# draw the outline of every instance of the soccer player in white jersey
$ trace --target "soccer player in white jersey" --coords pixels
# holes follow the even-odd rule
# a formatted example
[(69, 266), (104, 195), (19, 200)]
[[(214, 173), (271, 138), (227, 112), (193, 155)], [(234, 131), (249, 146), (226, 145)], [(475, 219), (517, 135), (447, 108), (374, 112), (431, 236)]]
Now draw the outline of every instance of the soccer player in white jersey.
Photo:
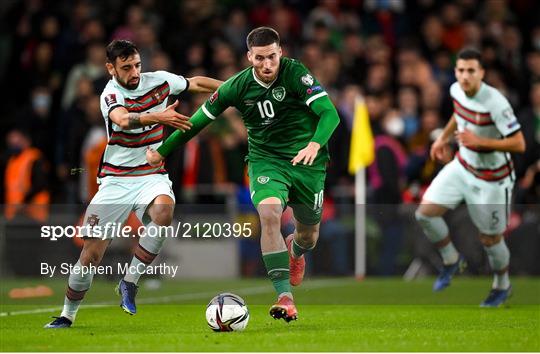
[[(141, 60), (137, 47), (127, 40), (114, 40), (107, 47), (107, 70), (112, 77), (101, 95), (101, 108), (108, 132), (108, 143), (102, 157), (98, 173), (99, 189), (87, 209), (84, 219), (85, 225), (90, 225), (94, 231), (100, 226), (102, 232), (114, 230), (104, 228), (109, 223), (121, 224), (126, 220), (130, 212), (134, 211), (146, 226), (150, 236), (142, 235), (130, 265), (137, 272), (128, 272), (120, 282), (117, 290), (122, 297), (121, 306), (126, 312), (132, 315), (136, 313), (135, 297), (139, 278), (161, 250), (166, 235), (150, 235), (149, 227), (159, 230), (159, 226), (169, 226), (172, 220), (175, 199), (168, 176), (163, 164), (154, 167), (147, 164), (145, 154), (146, 149), (159, 147), (163, 139), (163, 124), (182, 130), (190, 129), (189, 118), (175, 112), (178, 101), (166, 107), (169, 95), (177, 95), (185, 90), (202, 93), (213, 93), (223, 82), (205, 77), (186, 78), (164, 71), (141, 73)], [(63, 310), (60, 316), (45, 326), (51, 328), (71, 327), (86, 291), (90, 288), (93, 275), (73, 271), (69, 277)], [(99, 264), (109, 243), (114, 235), (106, 234), (102, 237), (91, 237), (98, 235), (87, 234), (79, 260), (75, 267)]]
[(487, 254), (494, 277), (492, 288), (487, 298), (480, 305), (484, 307), (499, 307), (512, 292), (508, 274), (510, 254), (502, 235), (507, 225), (513, 185), (515, 177), (510, 153), (521, 153), (525, 151), (525, 141), (518, 122), (508, 101), (499, 91), (483, 82), (484, 72), (480, 52), (474, 49), (464, 49), (458, 54), (455, 69), (456, 82), (451, 86), (450, 93), (454, 103), (454, 113), (444, 130), (431, 147), (431, 158), (447, 162), (450, 152), (448, 145), (453, 134), (459, 145), (459, 150), (453, 160), (445, 166), (433, 181), (424, 195), (421, 204), (416, 212), (416, 218), (430, 241), (437, 247), (444, 265), (433, 286), (433, 291), (439, 291), (449, 286), (452, 276), (464, 266), (464, 259), (457, 251), (451, 241), (448, 228), (442, 216), (449, 209), (453, 209), (463, 201), (467, 204), (469, 215), (480, 233), (480, 240)]

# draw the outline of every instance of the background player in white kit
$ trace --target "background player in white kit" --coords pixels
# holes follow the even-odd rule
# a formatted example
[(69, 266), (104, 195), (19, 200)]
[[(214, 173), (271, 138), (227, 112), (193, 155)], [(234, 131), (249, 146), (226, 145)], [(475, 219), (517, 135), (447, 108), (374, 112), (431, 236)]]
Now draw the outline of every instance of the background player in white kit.
[[(146, 163), (145, 151), (149, 148), (155, 149), (160, 146), (163, 139), (163, 124), (182, 130), (190, 129), (189, 118), (174, 111), (178, 101), (166, 108), (168, 96), (178, 94), (185, 90), (203, 93), (213, 93), (223, 82), (205, 77), (186, 78), (164, 71), (141, 73), (141, 61), (137, 47), (131, 42), (124, 40), (114, 40), (107, 47), (107, 68), (112, 78), (106, 86), (101, 96), (101, 107), (109, 138), (98, 172), (100, 187), (87, 209), (84, 219), (86, 225), (103, 227), (108, 223), (123, 223), (132, 210), (147, 227), (169, 226), (172, 220), (175, 199), (168, 176), (163, 164), (153, 167)], [(145, 269), (154, 259), (161, 249), (166, 237), (146, 237), (142, 235), (130, 265), (139, 272), (126, 274), (119, 284), (118, 291), (122, 298), (121, 307), (129, 314), (136, 314), (135, 298), (138, 280)], [(57, 328), (70, 327), (85, 294), (92, 282), (93, 274), (85, 275), (72, 272), (69, 278), (63, 312), (54, 321), (46, 325), (47, 328)], [(107, 239), (97, 238), (86, 235), (84, 246), (76, 266), (99, 265), (112, 236), (108, 235)]]
[(474, 49), (464, 49), (458, 54), (455, 69), (455, 75), (458, 82), (451, 86), (450, 93), (454, 102), (454, 113), (441, 134), (431, 147), (431, 157), (447, 162), (450, 157), (450, 139), (453, 133), (459, 145), (459, 150), (454, 159), (444, 167), (434, 180), (424, 195), (421, 204), (416, 212), (416, 218), (430, 241), (436, 246), (442, 257), (444, 266), (433, 286), (433, 291), (440, 291), (450, 285), (451, 278), (464, 264), (464, 260), (454, 247), (450, 238), (448, 228), (442, 216), (448, 209), (453, 209), (465, 200), (471, 219), (480, 232), (480, 240), (487, 254), (494, 276), (492, 288), (488, 296), (480, 305), (487, 307), (498, 307), (510, 296), (511, 287), (508, 275), (510, 254), (502, 235), (507, 225), (511, 195), (515, 177), (510, 153), (521, 153), (525, 151), (525, 141), (518, 122), (508, 101), (499, 91), (483, 82), (484, 72), (480, 52)]

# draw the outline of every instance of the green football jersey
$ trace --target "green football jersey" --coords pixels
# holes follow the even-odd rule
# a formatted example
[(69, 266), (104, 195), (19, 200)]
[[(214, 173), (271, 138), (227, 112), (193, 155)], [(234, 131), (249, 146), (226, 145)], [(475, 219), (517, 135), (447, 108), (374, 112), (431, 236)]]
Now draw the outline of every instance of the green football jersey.
[[(303, 64), (293, 59), (282, 57), (280, 61), (280, 68), (277, 78), (272, 82), (267, 84), (258, 79), (255, 74), (254, 69), (250, 67), (238, 73), (222, 84), (219, 88), (205, 103), (202, 108), (204, 113), (210, 118), (214, 119), (229, 107), (235, 107), (241, 114), (248, 133), (248, 159), (277, 158), (289, 161), (310, 142), (316, 130), (319, 118), (308, 106), (315, 100), (328, 94)], [(328, 161), (329, 157), (327, 145), (320, 149), (313, 165), (318, 166), (324, 165)]]

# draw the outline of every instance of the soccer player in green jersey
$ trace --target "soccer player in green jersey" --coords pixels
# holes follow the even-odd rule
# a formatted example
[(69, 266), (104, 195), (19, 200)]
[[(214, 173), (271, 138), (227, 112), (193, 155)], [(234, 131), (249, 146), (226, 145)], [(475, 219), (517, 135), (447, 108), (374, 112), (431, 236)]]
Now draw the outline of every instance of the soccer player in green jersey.
[[(252, 66), (236, 74), (221, 85), (191, 118), (192, 127), (188, 132), (176, 131), (157, 150), (147, 149), (147, 159), (150, 164), (159, 164), (176, 147), (185, 143), (229, 107), (234, 107), (241, 112), (248, 134), (249, 151), (247, 156), (251, 198), (258, 211), (261, 224), (261, 247), (263, 259), (270, 278), (278, 295), (278, 301), (270, 308), (270, 315), (277, 319), (282, 318), (288, 322), (297, 318), (297, 310), (294, 304), (291, 285), (299, 285), (303, 279), (305, 264), (303, 254), (313, 249), (317, 241), (322, 210), (324, 184), (329, 157), (327, 142), (340, 121), (337, 112), (325, 91), (304, 65), (293, 59), (282, 57), (279, 34), (273, 28), (259, 27), (250, 32), (247, 38), (247, 57)], [(280, 229), (281, 214), (287, 205), (292, 207), (296, 221), (294, 234), (288, 236), (284, 242)]]

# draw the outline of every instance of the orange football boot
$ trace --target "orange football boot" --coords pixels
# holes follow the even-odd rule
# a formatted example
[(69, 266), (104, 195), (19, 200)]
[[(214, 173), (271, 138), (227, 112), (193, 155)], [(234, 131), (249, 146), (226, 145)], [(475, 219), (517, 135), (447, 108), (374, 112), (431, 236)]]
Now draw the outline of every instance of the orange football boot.
[(284, 295), (279, 297), (277, 302), (271, 307), (269, 312), (271, 316), (275, 319), (279, 319), (283, 318), (287, 322), (293, 321), (298, 319), (298, 313), (296, 307), (293, 301), (289, 296)]

